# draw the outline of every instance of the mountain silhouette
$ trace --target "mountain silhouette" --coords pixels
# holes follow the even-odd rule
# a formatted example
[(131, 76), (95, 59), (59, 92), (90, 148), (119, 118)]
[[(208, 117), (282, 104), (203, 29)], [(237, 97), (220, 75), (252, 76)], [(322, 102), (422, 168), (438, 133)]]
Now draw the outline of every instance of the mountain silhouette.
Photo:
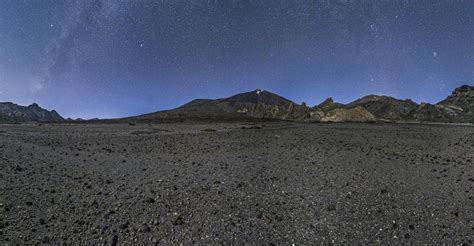
[[(196, 99), (174, 109), (159, 111), (142, 115), (110, 120), (92, 120), (92, 122), (178, 122), (189, 121), (274, 120), (286, 120), (308, 122), (342, 122), (346, 121), (367, 122), (380, 121), (403, 122), (407, 121), (432, 122), (474, 123), (474, 86), (464, 85), (457, 88), (445, 99), (436, 104), (423, 103), (419, 104), (409, 99), (403, 100), (388, 96), (378, 95), (370, 95), (362, 97), (348, 104), (335, 103), (331, 96), (318, 105), (309, 108), (305, 103), (299, 104), (274, 93), (260, 89), (234, 95), (226, 98), (216, 99)], [(0, 103), (0, 123), (18, 123), (31, 121), (44, 122), (60, 122), (65, 120), (55, 111), (48, 111), (35, 104), (26, 107), (8, 103)]]
[(19, 105), (9, 102), (0, 102), (0, 123), (11, 123), (34, 122), (60, 122), (65, 120), (54, 110), (49, 111), (40, 107), (38, 104), (34, 103), (28, 106), (23, 106)]

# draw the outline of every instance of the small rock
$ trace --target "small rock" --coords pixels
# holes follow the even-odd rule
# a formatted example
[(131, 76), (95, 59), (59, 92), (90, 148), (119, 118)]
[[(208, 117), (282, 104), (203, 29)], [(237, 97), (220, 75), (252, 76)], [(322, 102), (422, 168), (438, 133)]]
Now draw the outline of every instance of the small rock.
[(127, 228), (129, 224), (128, 220), (127, 222), (124, 223), (119, 226), (119, 229), (123, 229), (122, 230)]
[(148, 203), (153, 203), (156, 201), (154, 199), (150, 197), (150, 198), (145, 199), (145, 202)]
[(393, 229), (396, 229), (400, 226), (396, 223), (392, 223), (394, 224), (392, 225)]
[(4, 207), (5, 211), (10, 211), (12, 209), (13, 205), (9, 203), (5, 203), (7, 204), (4, 204)]
[(21, 172), (26, 170), (27, 169), (20, 166), (17, 166), (16, 165), (15, 170)]
[(42, 243), (46, 243), (45, 244), (50, 242), (50, 238), (48, 236), (44, 236), (42, 240)]
[(150, 227), (145, 223), (141, 225), (138, 230), (139, 232), (146, 233), (151, 231)]
[(182, 217), (180, 216), (179, 216), (174, 220), (173, 224), (176, 225), (180, 225), (184, 224), (184, 221)]
[(116, 235), (114, 235), (111, 240), (111, 246), (116, 246), (118, 242), (118, 236)]

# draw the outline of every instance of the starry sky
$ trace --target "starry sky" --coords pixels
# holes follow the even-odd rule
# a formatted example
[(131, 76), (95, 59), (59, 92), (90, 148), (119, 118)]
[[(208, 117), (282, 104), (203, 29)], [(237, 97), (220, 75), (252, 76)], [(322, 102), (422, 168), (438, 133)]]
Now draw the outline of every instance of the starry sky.
[(463, 84), (474, 84), (474, 0), (280, 0), (134, 0), (73, 1), (63, 0), (0, 0), (0, 101), (9, 101), (25, 105), (35, 102), (48, 109), (56, 109), (63, 117), (100, 118), (123, 117), (173, 108), (196, 98), (219, 98), (259, 88), (271, 91), (299, 103), (316, 104), (331, 96), (337, 101), (345, 103), (368, 94), (386, 94), (403, 99), (411, 98), (417, 102), (437, 102), (449, 95), (454, 88)]

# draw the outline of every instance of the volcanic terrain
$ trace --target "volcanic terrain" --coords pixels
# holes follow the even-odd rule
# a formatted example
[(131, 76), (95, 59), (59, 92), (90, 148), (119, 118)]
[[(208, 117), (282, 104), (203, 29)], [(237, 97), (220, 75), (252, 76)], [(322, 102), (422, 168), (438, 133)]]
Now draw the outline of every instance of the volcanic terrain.
[(38, 244), (50, 245), (91, 244), (184, 244), (256, 244), (261, 245), (288, 244), (429, 244), (473, 244), (474, 237), (474, 130), (471, 126), (404, 124), (364, 124), (360, 123), (318, 124), (279, 122), (235, 123), (166, 124), (40, 124), (2, 125), (0, 129), (0, 152), (1, 178), (0, 242), (11, 245)]

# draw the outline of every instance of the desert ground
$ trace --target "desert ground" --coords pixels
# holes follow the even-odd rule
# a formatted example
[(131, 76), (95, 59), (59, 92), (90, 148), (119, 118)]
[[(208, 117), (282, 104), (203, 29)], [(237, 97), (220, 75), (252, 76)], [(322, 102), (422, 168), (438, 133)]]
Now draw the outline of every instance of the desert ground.
[(233, 123), (165, 124), (46, 124), (0, 125), (0, 160), (1, 174), (0, 241), (4, 244), (51, 244), (55, 245), (96, 244), (118, 245), (127, 244), (209, 245), (222, 244), (252, 245), (351, 244), (462, 244), (473, 245), (474, 239), (474, 126), (403, 124), (312, 124), (281, 122), (247, 123)]

